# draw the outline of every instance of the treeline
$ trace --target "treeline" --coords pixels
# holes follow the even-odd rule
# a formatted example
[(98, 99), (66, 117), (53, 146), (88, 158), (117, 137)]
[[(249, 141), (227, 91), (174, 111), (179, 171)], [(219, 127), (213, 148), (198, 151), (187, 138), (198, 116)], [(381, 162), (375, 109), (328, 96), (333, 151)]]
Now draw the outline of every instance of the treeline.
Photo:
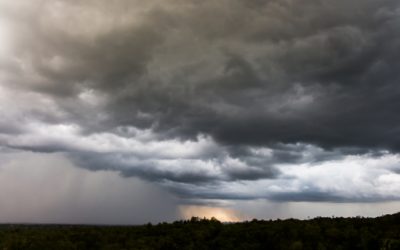
[(376, 249), (387, 250), (400, 249), (400, 214), (390, 215), (374, 218), (317, 218), (309, 220), (298, 220), (294, 219), (269, 221), (255, 220), (240, 223), (224, 224), (215, 219), (202, 219), (195, 217), (189, 220), (178, 221), (173, 223), (162, 223), (155, 225), (149, 224), (141, 226), (78, 226), (56, 225), (0, 225), (0, 250), (26, 249), (51, 250), (58, 249), (167, 249), (259, 249), (315, 249), (319, 250), (330, 249)]

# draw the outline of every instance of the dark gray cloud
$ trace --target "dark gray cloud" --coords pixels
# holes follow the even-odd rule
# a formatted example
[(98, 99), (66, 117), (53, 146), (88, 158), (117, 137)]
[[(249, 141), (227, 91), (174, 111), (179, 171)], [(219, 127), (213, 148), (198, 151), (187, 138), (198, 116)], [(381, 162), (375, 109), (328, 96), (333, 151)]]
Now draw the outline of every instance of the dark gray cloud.
[(299, 192), (288, 193), (284, 193), (272, 195), (272, 197), (268, 197), (269, 200), (281, 202), (289, 201), (298, 202), (323, 202), (344, 203), (368, 203), (389, 201), (394, 200), (398, 200), (398, 197), (389, 195), (385, 196), (379, 196), (375, 195), (371, 196), (351, 197), (346, 197), (328, 192), (311, 191), (305, 192), (297, 193)]
[[(96, 5), (63, 2), (55, 3), (47, 2), (24, 15), (10, 16), (17, 19), (14, 47), (17, 59), (30, 64), (30, 70), (39, 78), (34, 84), (32, 78), (15, 79), (18, 83), (52, 95), (76, 122), (84, 124), (89, 133), (97, 129), (107, 130), (123, 125), (154, 129), (163, 135), (170, 137), (195, 137), (201, 133), (210, 135), (223, 144), (267, 145), (278, 143), (312, 143), (326, 148), (339, 147), (384, 148), (397, 151), (399, 145), (397, 139), (398, 87), (397, 58), (393, 52), (398, 42), (397, 32), (393, 32), (398, 26), (397, 1), (365, 1), (351, 5), (344, 1), (338, 1), (333, 4), (323, 1), (270, 1), (251, 4), (235, 1), (227, 7), (224, 1), (206, 3), (188, 2), (182, 6), (174, 2), (157, 5), (140, 13), (140, 20), (121, 21), (136, 12), (129, 12), (118, 18), (119, 10), (110, 11), (101, 24), (110, 28), (96, 27), (98, 16), (105, 11)], [(105, 100), (101, 110), (106, 114), (103, 122), (91, 124), (86, 112), (81, 113), (73, 102), (86, 91), (94, 91), (104, 95)], [(53, 16), (65, 11), (64, 18), (74, 19), (71, 24), (90, 25), (77, 22), (84, 18), (76, 11), (88, 11), (87, 18), (96, 25), (92, 30), (87, 27), (70, 27), (58, 22), (67, 21)], [(26, 70), (19, 64), (20, 75), (26, 76)]]
[[(389, 153), (399, 154), (400, 95), (397, 50), (399, 46), (400, 8), (398, 1), (388, 0), (327, 1), (323, 0), (302, 1), (226, 1), (124, 1), (32, 1), (28, 3), (0, 2), (0, 21), (8, 27), (9, 43), (0, 56), (0, 110), (4, 118), (0, 123), (0, 146), (39, 152), (63, 152), (81, 167), (93, 170), (115, 170), (127, 177), (136, 176), (159, 183), (178, 194), (205, 199), (251, 199), (264, 198), (280, 200), (358, 200), (357, 195), (349, 198), (335, 189), (327, 191), (317, 185), (311, 190), (302, 189), (301, 185), (280, 193), (254, 194), (254, 190), (246, 187), (244, 193), (237, 192), (234, 186), (252, 182), (261, 189), (276, 185), (268, 182), (288, 180), (284, 167), (288, 165), (305, 165), (316, 166), (330, 162), (340, 162), (350, 155), (382, 159)], [(222, 187), (222, 191), (213, 193), (213, 187)], [(228, 184), (236, 191), (226, 191)]]

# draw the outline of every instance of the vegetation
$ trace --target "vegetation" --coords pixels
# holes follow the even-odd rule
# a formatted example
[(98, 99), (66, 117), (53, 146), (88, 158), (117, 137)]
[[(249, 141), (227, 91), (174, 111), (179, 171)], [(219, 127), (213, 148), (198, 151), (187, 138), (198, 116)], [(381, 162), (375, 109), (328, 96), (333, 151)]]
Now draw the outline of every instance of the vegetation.
[(13, 225), (9, 224), (0, 226), (0, 249), (38, 249), (42, 250), (51, 249), (169, 249), (291, 249), (315, 249), (319, 250), (330, 249), (378, 249), (387, 250), (400, 249), (400, 214), (390, 215), (374, 218), (317, 218), (309, 220), (299, 220), (293, 219), (269, 221), (254, 220), (240, 223), (224, 224), (215, 219), (208, 220), (195, 217), (190, 220), (178, 221), (170, 224), (162, 223), (155, 225), (148, 224), (141, 226), (91, 226), (69, 225)]

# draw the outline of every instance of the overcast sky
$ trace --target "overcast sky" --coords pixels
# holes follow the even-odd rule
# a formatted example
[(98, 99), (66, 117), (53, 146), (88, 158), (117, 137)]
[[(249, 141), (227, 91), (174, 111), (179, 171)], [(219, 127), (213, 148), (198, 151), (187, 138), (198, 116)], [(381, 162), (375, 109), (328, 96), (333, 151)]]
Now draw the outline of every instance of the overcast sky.
[(375, 216), (400, 210), (400, 6), (399, 0), (253, 0), (147, 0), (84, 0), (32, 0), (28, 1), (0, 0), (0, 199), (0, 222), (93, 223), (121, 224), (167, 221), (193, 216), (215, 216), (223, 220), (326, 216)]

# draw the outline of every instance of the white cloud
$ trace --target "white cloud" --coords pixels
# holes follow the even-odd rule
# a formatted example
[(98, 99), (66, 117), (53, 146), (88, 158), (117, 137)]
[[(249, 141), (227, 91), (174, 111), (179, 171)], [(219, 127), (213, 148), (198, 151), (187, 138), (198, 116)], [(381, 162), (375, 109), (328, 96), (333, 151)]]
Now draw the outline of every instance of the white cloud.
[(182, 192), (195, 199), (211, 198), (216, 199), (255, 199), (260, 198), (287, 201), (296, 200), (300, 201), (319, 200), (332, 201), (336, 200), (361, 202), (400, 199), (398, 192), (400, 175), (395, 173), (400, 167), (400, 155), (384, 152), (379, 156), (367, 154), (359, 155), (352, 155), (320, 161), (312, 160), (319, 155), (333, 154), (315, 146), (299, 144), (286, 145), (287, 152), (296, 151), (300, 158), (291, 163), (283, 163), (274, 159), (276, 152), (274, 148), (260, 147), (248, 147), (249, 156), (234, 156), (223, 146), (217, 144), (211, 137), (199, 136), (196, 140), (158, 139), (152, 130), (142, 130), (135, 128), (119, 128), (115, 133), (107, 132), (84, 134), (77, 124), (48, 124), (37, 122), (29, 122), (24, 125), (24, 132), (16, 135), (1, 134), (0, 139), (3, 144), (16, 148), (36, 150), (47, 152), (55, 151), (68, 153), (82, 167), (98, 170), (106, 169), (120, 172), (126, 176), (138, 176), (158, 182), (172, 190)]

